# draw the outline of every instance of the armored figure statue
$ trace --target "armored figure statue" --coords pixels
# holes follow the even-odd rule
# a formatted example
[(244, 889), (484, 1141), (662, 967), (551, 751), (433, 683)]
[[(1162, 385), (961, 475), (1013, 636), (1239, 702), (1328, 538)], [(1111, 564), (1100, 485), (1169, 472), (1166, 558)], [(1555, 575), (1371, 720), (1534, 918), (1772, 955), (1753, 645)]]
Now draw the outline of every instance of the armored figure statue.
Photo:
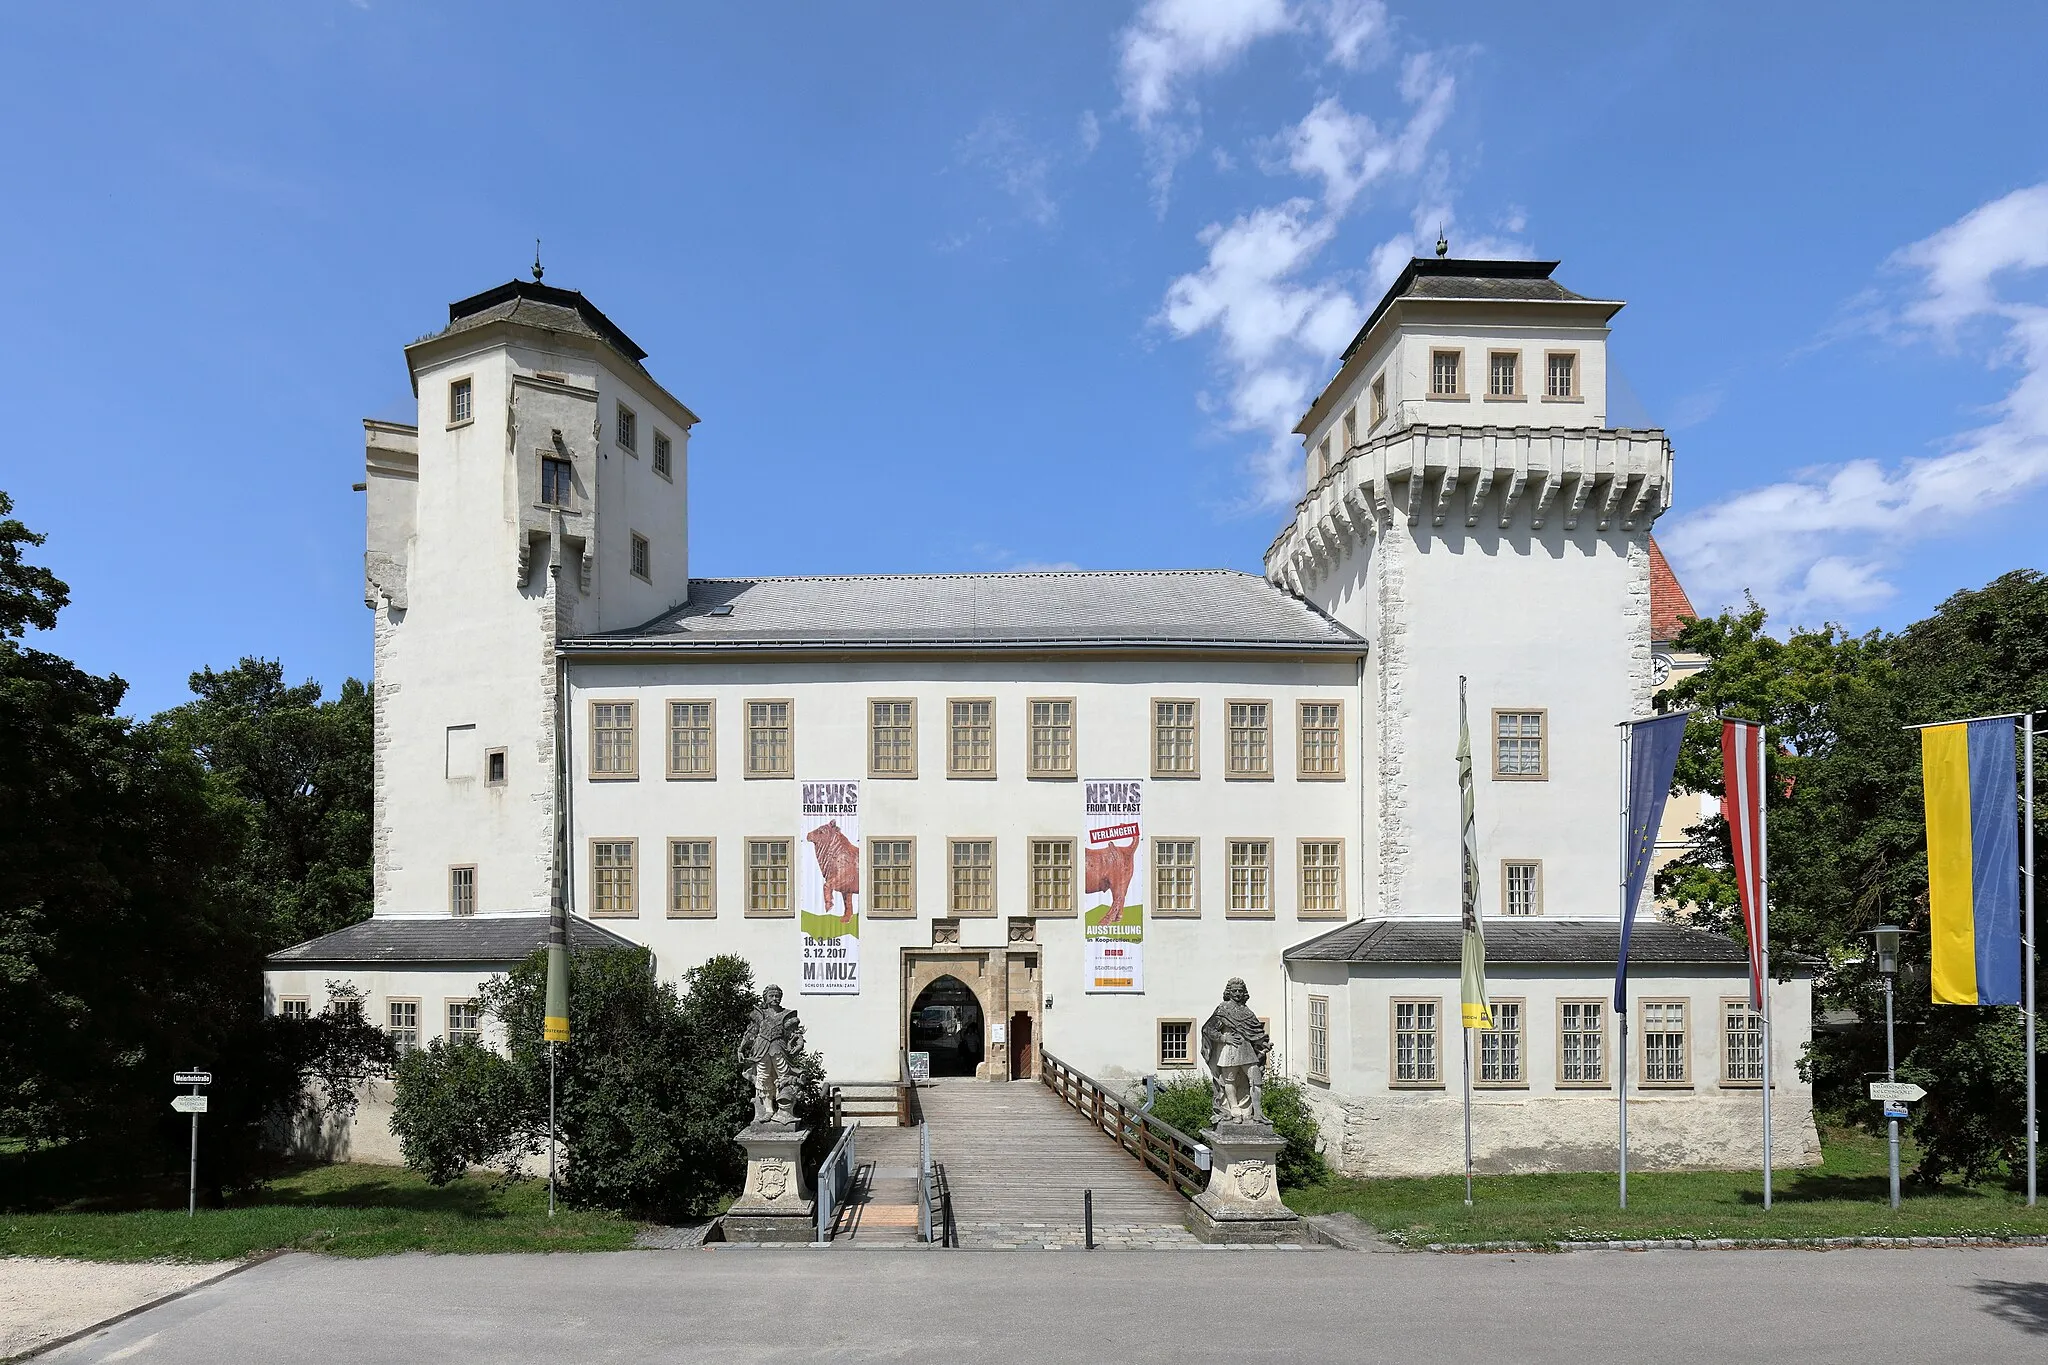
[(1273, 1047), (1264, 1024), (1248, 1007), (1248, 990), (1242, 978), (1232, 978), (1224, 989), (1223, 1000), (1205, 1022), (1201, 1031), (1202, 1057), (1211, 1073), (1217, 1123), (1266, 1123), (1262, 1105), (1264, 1069)]
[(804, 1031), (796, 1011), (782, 1008), (782, 990), (772, 985), (763, 989), (762, 1004), (753, 1010), (739, 1045), (739, 1059), (751, 1068), (755, 1090), (754, 1122), (795, 1123), (795, 1081), (790, 1069), (790, 1058), (805, 1051)]

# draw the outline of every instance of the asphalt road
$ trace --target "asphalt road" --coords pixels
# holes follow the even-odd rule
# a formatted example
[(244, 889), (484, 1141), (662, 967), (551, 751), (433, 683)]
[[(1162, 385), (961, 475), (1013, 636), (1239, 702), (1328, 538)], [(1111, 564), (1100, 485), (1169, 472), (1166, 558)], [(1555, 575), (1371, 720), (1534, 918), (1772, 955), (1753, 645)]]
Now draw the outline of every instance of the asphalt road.
[(925, 1360), (968, 1362), (1232, 1359), (1516, 1363), (1626, 1361), (1907, 1362), (2048, 1359), (2048, 1248), (1901, 1251), (1583, 1253), (1494, 1257), (1324, 1252), (994, 1252), (733, 1249), (540, 1256), (406, 1256), (350, 1261), (294, 1254), (263, 1264), (50, 1354), (47, 1361), (210, 1362), (346, 1361), (350, 1365), (474, 1362)]

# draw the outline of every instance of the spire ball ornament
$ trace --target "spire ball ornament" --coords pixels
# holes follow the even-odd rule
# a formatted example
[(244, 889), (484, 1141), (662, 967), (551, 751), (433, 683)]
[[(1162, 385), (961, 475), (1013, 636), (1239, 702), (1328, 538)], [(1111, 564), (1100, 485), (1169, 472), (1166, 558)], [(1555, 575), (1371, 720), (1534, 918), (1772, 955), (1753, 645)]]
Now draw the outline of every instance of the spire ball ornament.
[(1439, 237), (1435, 245), (1435, 254), (1440, 260), (1448, 255), (1448, 242), (1442, 228), (1440, 228)]
[[(533, 279), (537, 282), (542, 280), (544, 272), (541, 260), (541, 240), (537, 236), (535, 244), (535, 256), (532, 268)], [(1439, 254), (1443, 254), (1440, 249)]]

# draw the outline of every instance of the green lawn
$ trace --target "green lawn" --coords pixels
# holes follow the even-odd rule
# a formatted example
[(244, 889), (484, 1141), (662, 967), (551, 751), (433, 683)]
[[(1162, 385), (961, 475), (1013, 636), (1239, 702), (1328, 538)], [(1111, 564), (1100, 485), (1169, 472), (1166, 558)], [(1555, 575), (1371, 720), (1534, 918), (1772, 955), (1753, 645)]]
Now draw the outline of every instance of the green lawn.
[(534, 1180), (503, 1189), (493, 1179), (472, 1177), (438, 1189), (405, 1168), (351, 1164), (319, 1167), (273, 1181), (266, 1188), (226, 1208), (204, 1209), (189, 1219), (182, 1208), (116, 1212), (0, 1213), (0, 1254), (114, 1261), (164, 1259), (190, 1261), (228, 1259), (276, 1249), (303, 1249), (352, 1257), (404, 1251), (471, 1252), (619, 1250), (631, 1246), (639, 1224), (608, 1214), (561, 1210), (554, 1219), (547, 1218), (545, 1184)]
[[(1285, 1193), (1288, 1204), (1301, 1214), (1349, 1212), (1398, 1244), (1667, 1239), (2048, 1234), (2048, 1204), (2028, 1210), (2022, 1194), (1991, 1187), (1920, 1190), (1907, 1183), (1898, 1213), (1888, 1207), (1885, 1142), (1858, 1132), (1825, 1132), (1821, 1167), (1776, 1172), (1772, 1210), (1762, 1209), (1760, 1172), (1630, 1173), (1628, 1211), (1618, 1210), (1615, 1173), (1475, 1177), (1473, 1209), (1463, 1208), (1463, 1177), (1420, 1179), (1338, 1179)], [(1901, 1169), (1910, 1170), (1914, 1155), (1906, 1154)]]

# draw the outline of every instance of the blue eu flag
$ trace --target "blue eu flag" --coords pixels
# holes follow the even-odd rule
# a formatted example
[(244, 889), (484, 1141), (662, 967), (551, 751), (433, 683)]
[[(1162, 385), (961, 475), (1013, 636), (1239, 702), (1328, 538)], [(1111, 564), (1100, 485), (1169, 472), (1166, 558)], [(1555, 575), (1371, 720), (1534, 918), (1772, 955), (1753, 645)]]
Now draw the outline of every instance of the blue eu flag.
[(1625, 890), (1615, 988), (1615, 1010), (1625, 1017), (1627, 963), (1630, 937), (1637, 904), (1650, 872), (1658, 834), (1690, 711), (1629, 723), (1627, 833), (1625, 852)]

